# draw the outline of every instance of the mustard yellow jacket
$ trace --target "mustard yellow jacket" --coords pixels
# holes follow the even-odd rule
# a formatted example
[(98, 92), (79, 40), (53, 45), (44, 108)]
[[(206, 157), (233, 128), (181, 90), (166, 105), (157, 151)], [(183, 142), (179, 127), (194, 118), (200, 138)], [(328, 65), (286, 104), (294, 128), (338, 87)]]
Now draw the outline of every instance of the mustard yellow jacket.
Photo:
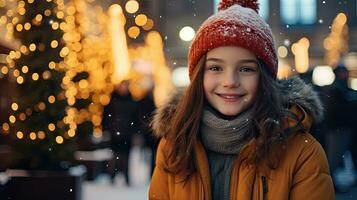
[[(251, 165), (245, 165), (244, 163), (252, 149), (256, 140), (252, 139), (248, 144), (244, 146), (239, 155), (236, 156), (232, 169), (230, 183), (230, 199), (235, 200), (330, 200), (335, 199), (334, 189), (325, 153), (320, 144), (308, 133), (302, 133), (298, 132), (289, 136), (284, 154), (277, 169), (272, 170), (267, 166), (261, 166), (255, 167)], [(196, 144), (193, 152), (197, 170), (185, 184), (181, 181), (182, 177), (178, 174), (174, 175), (168, 173), (163, 170), (164, 162), (164, 154), (167, 152), (168, 144), (167, 140), (163, 137), (160, 142), (157, 152), (156, 165), (152, 178), (149, 191), (149, 200), (211, 200), (211, 185), (208, 161), (205, 150), (199, 140)], [(310, 110), (309, 113), (305, 112), (303, 102), (292, 107), (290, 110), (298, 116), (304, 116), (302, 123), (306, 131), (310, 129), (311, 124), (314, 119), (319, 117)], [(165, 123), (163, 123), (169, 116), (172, 111), (166, 109), (174, 109), (175, 101), (174, 99), (168, 107), (164, 108), (165, 112), (160, 115), (156, 120), (156, 127), (161, 131), (165, 131)], [(296, 121), (292, 119), (288, 119), (285, 125), (290, 127), (295, 125)], [(302, 95), (312, 95), (303, 93)]]

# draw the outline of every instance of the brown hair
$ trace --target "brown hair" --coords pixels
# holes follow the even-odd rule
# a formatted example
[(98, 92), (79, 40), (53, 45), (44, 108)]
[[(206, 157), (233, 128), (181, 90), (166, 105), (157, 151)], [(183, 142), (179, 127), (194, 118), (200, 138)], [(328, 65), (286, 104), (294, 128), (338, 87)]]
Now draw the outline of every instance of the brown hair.
[[(206, 56), (203, 56), (195, 67), (193, 73), (191, 83), (179, 101), (174, 114), (170, 122), (168, 130), (167, 139), (170, 145), (169, 151), (166, 155), (166, 164), (165, 171), (175, 174), (180, 173), (184, 177), (183, 181), (188, 180), (191, 174), (196, 170), (195, 166), (193, 149), (198, 137), (202, 111), (206, 101), (203, 86), (203, 78)], [(292, 115), (287, 109), (289, 105), (283, 105), (278, 88), (278, 82), (269, 72), (265, 67), (263, 62), (259, 60), (259, 64), (261, 71), (258, 94), (252, 108), (252, 119), (249, 124), (251, 136), (257, 139), (255, 145), (253, 152), (250, 152), (247, 164), (257, 165), (267, 160), (270, 168), (276, 168), (278, 164), (280, 156), (284, 147), (287, 136), (292, 131), (286, 132), (282, 127), (282, 123), (285, 117)]]

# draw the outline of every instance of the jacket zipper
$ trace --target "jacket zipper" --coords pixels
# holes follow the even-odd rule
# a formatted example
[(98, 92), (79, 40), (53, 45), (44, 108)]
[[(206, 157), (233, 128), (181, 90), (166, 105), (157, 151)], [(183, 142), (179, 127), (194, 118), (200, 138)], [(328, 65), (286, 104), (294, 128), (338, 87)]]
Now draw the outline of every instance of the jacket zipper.
[(265, 200), (267, 199), (265, 198), (266, 196), (267, 191), (268, 193), (267, 181), (265, 176), (261, 176), (262, 185), (263, 189), (263, 192), (262, 199)]

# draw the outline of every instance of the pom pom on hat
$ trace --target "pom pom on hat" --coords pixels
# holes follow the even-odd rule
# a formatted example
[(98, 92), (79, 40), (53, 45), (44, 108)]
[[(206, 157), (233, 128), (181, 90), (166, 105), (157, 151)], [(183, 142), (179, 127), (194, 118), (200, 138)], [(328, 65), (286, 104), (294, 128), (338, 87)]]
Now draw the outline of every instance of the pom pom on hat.
[(224, 10), (232, 6), (233, 5), (237, 4), (243, 7), (250, 8), (254, 10), (258, 13), (259, 9), (259, 2), (258, 4), (257, 0), (222, 0), (219, 5), (218, 10)]

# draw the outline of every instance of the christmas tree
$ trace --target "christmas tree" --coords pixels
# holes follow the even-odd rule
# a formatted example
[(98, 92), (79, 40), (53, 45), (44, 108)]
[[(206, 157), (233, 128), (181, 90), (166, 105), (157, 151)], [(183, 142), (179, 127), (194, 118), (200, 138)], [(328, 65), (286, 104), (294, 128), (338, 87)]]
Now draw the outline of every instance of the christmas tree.
[(12, 16), (13, 28), (14, 37), (21, 43), (20, 49), (10, 52), (8, 62), (9, 68), (16, 80), (17, 97), (15, 97), (11, 107), (13, 113), (9, 116), (8, 128), (13, 154), (11, 167), (23, 169), (35, 169), (58, 170), (67, 168), (69, 163), (73, 159), (74, 145), (73, 133), (68, 132), (69, 127), (64, 121), (66, 114), (67, 101), (65, 97), (65, 91), (61, 86), (65, 71), (59, 64), (63, 59), (62, 51), (63, 53), (64, 44), (63, 37), (64, 33), (60, 28), (61, 23), (63, 23), (64, 14), (63, 10), (64, 8), (63, 1), (59, 0), (51, 0), (41, 1), (29, 0), (27, 1), (18, 1), (16, 10), (17, 14)]

